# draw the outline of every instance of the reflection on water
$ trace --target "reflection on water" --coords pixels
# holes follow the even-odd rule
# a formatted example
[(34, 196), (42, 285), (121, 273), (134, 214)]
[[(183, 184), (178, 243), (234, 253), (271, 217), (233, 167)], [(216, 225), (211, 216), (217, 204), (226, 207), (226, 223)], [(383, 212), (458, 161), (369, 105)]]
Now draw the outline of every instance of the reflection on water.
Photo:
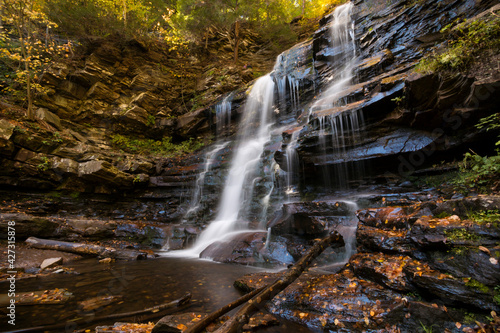
[[(246, 266), (219, 264), (210, 261), (174, 258), (158, 258), (160, 259), (106, 264), (100, 264), (94, 259), (87, 259), (70, 265), (79, 275), (55, 274), (45, 277), (16, 280), (16, 292), (18, 293), (59, 288), (66, 288), (75, 295), (71, 301), (63, 305), (17, 306), (16, 311), (16, 329), (36, 326), (62, 323), (84, 315), (78, 307), (78, 303), (86, 299), (98, 296), (115, 295), (123, 295), (123, 302), (110, 305), (94, 311), (96, 316), (141, 310), (182, 297), (187, 292), (191, 292), (193, 305), (185, 312), (210, 312), (233, 301), (243, 294), (232, 286), (235, 280), (245, 274), (264, 271), (264, 269)], [(293, 325), (293, 332), (312, 332), (309, 330), (287, 322), (278, 327), (264, 330), (268, 332), (288, 332)], [(0, 286), (4, 290), (8, 289), (4, 281)], [(73, 330), (58, 330), (69, 332)]]

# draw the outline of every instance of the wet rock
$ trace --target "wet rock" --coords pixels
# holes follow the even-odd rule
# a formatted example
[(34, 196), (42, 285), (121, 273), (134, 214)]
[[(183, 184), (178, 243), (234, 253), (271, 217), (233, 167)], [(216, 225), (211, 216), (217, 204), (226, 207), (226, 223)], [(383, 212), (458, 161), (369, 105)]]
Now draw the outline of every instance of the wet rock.
[(492, 249), (491, 254), (483, 253), (478, 247), (460, 246), (455, 246), (444, 252), (434, 251), (425, 253), (425, 259), (428, 263), (430, 267), (436, 270), (449, 273), (458, 278), (471, 278), (482, 284), (493, 287), (500, 284), (500, 266), (497, 260), (491, 260), (500, 257), (500, 249)]
[(164, 230), (166, 240), (163, 248), (170, 250), (179, 250), (187, 247), (192, 244), (197, 237), (201, 231), (201, 228), (193, 226), (177, 225), (168, 225)]
[(15, 222), (16, 232), (16, 237), (25, 238), (32, 236), (39, 237), (53, 237), (57, 235), (58, 231), (59, 223), (49, 220), (51, 219), (20, 213), (8, 213), (4, 214), (0, 214), (0, 233), (7, 235), (8, 233), (8, 222), (11, 221)]
[(410, 254), (415, 251), (415, 247), (407, 237), (407, 231), (402, 231), (382, 230), (377, 228), (365, 226), (361, 224), (358, 227), (356, 237), (356, 241), (359, 251), (368, 250), (376, 252)]
[(267, 327), (276, 325), (280, 325), (278, 319), (274, 316), (270, 314), (266, 314), (261, 312), (259, 312), (250, 317), (250, 318), (247, 324), (246, 324), (241, 328), (245, 331), (254, 331)]
[(342, 330), (359, 331), (380, 328), (402, 322), (405, 314), (404, 303), (400, 294), (388, 290), (373, 282), (357, 278), (351, 271), (345, 270), (333, 275), (319, 275), (301, 279), (287, 288), (273, 299), (269, 307), (271, 313), (316, 329), (337, 331)]
[(283, 273), (277, 273), (261, 272), (257, 273), (247, 274), (238, 279), (234, 282), (234, 286), (238, 289), (245, 292), (250, 292), (254, 290), (271, 284), (277, 280)]
[(402, 269), (413, 259), (407, 256), (394, 256), (378, 253), (357, 253), (349, 261), (355, 274), (359, 277), (371, 280), (390, 289), (405, 293), (416, 290)]
[(445, 304), (454, 306), (466, 304), (471, 305), (484, 310), (493, 310), (498, 311), (500, 306), (493, 301), (494, 294), (491, 289), (471, 279), (462, 279), (456, 278), (451, 275), (430, 269), (429, 265), (415, 262), (413, 264), (404, 266), (404, 272), (414, 285), (438, 297)]
[(262, 258), (261, 254), (264, 250), (265, 242), (267, 234), (264, 232), (250, 232), (242, 234), (236, 236), (230, 240), (226, 241), (219, 241), (213, 243), (200, 253), (200, 258), (209, 258), (215, 261), (225, 263), (233, 263), (250, 265), (263, 264), (268, 260)]
[(435, 215), (443, 214), (454, 215), (458, 215), (463, 218), (467, 218), (470, 211), (477, 211), (500, 210), (500, 196), (496, 195), (479, 195), (475, 197), (468, 197), (450, 200), (446, 200), (438, 202), (434, 212)]
[(407, 207), (386, 207), (382, 208), (375, 208), (362, 210), (357, 212), (356, 214), (361, 223), (367, 226), (372, 227), (383, 229), (390, 229), (388, 230), (397, 229), (407, 229), (409, 225), (409, 211)]
[(448, 218), (438, 219), (427, 217), (420, 218), (413, 226), (409, 235), (410, 239), (422, 250), (433, 250), (446, 249), (446, 244), (448, 240), (443, 229), (449, 228), (460, 227), (461, 223), (460, 218), (455, 215)]
[(188, 313), (172, 315), (169, 315), (162, 318), (156, 323), (151, 332), (152, 333), (179, 333), (183, 331), (188, 327), (192, 325), (203, 318), (206, 315), (202, 313)]
[(336, 217), (349, 215), (353, 215), (353, 206), (345, 202), (325, 202), (307, 202), (287, 203), (283, 204), (281, 211), (279, 211), (267, 225), (272, 228), (273, 234), (279, 235), (288, 234), (297, 235), (302, 237), (311, 238), (319, 237), (327, 233), (329, 225), (336, 220)]
[(59, 258), (52, 258), (46, 259), (41, 263), (40, 268), (42, 270), (46, 269), (47, 268), (52, 268), (56, 266), (61, 265), (63, 262), (63, 258), (61, 257), (57, 257)]

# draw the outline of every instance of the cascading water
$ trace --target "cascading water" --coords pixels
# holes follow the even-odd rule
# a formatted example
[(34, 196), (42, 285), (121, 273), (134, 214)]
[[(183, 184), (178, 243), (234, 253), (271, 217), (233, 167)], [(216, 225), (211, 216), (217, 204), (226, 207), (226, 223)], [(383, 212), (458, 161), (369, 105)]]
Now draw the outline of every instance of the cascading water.
[[(348, 179), (357, 178), (363, 174), (362, 165), (351, 166), (345, 163), (347, 159), (347, 147), (352, 147), (360, 142), (360, 130), (363, 124), (363, 116), (362, 111), (354, 110), (344, 110), (343, 106), (349, 102), (344, 96), (346, 91), (352, 83), (354, 68), (356, 64), (356, 49), (354, 33), (354, 23), (351, 17), (353, 6), (352, 2), (341, 6), (337, 7), (333, 14), (333, 18), (331, 27), (333, 63), (334, 70), (327, 89), (320, 96), (310, 109), (310, 116), (314, 116), (318, 121), (319, 141), (320, 146), (323, 150), (323, 157), (319, 164), (325, 165), (323, 172), (324, 183), (329, 187), (337, 186), (341, 188), (348, 188)], [(326, 167), (326, 165), (333, 165), (333, 167)]]
[(333, 61), (333, 73), (329, 79), (330, 82), (327, 89), (321, 95), (317, 101), (313, 105), (310, 110), (312, 112), (331, 108), (339, 103), (342, 91), (348, 87), (352, 82), (353, 76), (353, 72), (356, 62), (356, 50), (354, 26), (354, 22), (351, 18), (353, 3), (350, 2), (336, 8), (333, 14), (333, 18), (330, 30), (331, 30)]
[(207, 246), (217, 241), (225, 239), (235, 232), (245, 230), (246, 226), (239, 222), (246, 217), (241, 216), (250, 200), (257, 174), (257, 170), (265, 144), (270, 140), (271, 114), (273, 108), (274, 90), (274, 82), (268, 74), (257, 80), (250, 92), (245, 106), (243, 119), (240, 125), (238, 141), (222, 195), (217, 216), (200, 235), (193, 248), (185, 251), (179, 251), (177, 255), (184, 256), (189, 255), (197, 257)]
[(215, 106), (216, 116), (216, 129), (217, 139), (229, 133), (231, 122), (232, 95), (232, 94), (227, 95), (222, 101)]
[(299, 165), (299, 158), (296, 149), (296, 147), (300, 131), (296, 131), (292, 133), (290, 141), (287, 146), (286, 151), (286, 165), (287, 169), (286, 174), (286, 186), (285, 193), (290, 201), (290, 197), (297, 192)]
[(200, 207), (201, 200), (203, 195), (203, 191), (205, 183), (205, 175), (209, 172), (217, 157), (221, 150), (222, 150), (227, 146), (229, 142), (223, 142), (225, 143), (216, 144), (214, 148), (207, 153), (205, 157), (205, 161), (203, 171), (199, 173), (196, 180), (195, 187), (190, 203), (189, 208), (184, 216), (184, 220), (188, 220), (191, 216), (195, 216), (198, 211)]

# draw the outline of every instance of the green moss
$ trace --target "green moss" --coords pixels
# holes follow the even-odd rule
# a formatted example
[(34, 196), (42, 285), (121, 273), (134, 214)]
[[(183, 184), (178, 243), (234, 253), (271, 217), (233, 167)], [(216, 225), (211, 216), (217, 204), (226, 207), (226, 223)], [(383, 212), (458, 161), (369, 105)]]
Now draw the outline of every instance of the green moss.
[(444, 52), (434, 54), (430, 56), (423, 58), (417, 66), (415, 71), (424, 72), (430, 72), (450, 70), (455, 71), (468, 69), (478, 56), (485, 54), (487, 52), (494, 52), (500, 49), (500, 18), (493, 16), (459, 24), (453, 27), (447, 26), (441, 31), (449, 34), (450, 40), (447, 47)]
[(180, 143), (176, 144), (171, 142), (171, 137), (164, 137), (161, 141), (157, 140), (142, 138), (135, 138), (116, 134), (111, 136), (112, 144), (117, 148), (130, 153), (146, 155), (161, 155), (167, 157), (171, 157), (178, 156), (183, 154), (190, 153), (203, 147), (206, 143), (201, 139), (194, 140), (196, 139), (191, 138)]
[(440, 219), (444, 218), (449, 217), (452, 215), (447, 212), (444, 212), (444, 211), (434, 216), (435, 217)]
[(466, 283), (466, 286), (480, 291), (484, 293), (488, 293), (490, 292), (490, 288), (478, 281), (474, 279), (470, 278)]
[(466, 229), (459, 228), (455, 229), (445, 230), (445, 234), (447, 238), (453, 241), (476, 241), (480, 239), (480, 237), (476, 234), (470, 232)]
[(493, 300), (495, 303), (500, 305), (500, 285), (496, 285), (498, 286), (495, 286), (494, 291), (495, 294)]
[(489, 223), (497, 226), (500, 221), (500, 212), (497, 210), (488, 210), (486, 211), (475, 211), (468, 214), (469, 219), (470, 219), (479, 224), (487, 224)]

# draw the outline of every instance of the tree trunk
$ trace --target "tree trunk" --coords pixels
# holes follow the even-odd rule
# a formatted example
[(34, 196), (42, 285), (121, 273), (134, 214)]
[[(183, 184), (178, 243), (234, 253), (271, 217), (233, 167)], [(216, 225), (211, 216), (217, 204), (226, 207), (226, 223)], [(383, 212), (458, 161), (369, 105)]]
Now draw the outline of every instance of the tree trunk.
[(306, 0), (302, 0), (302, 16), (304, 17), (305, 14)]
[(30, 237), (25, 241), (32, 247), (42, 249), (47, 249), (73, 253), (84, 255), (108, 257), (118, 259), (133, 260), (147, 259), (147, 254), (143, 252), (132, 250), (118, 249), (110, 247), (106, 247), (92, 244), (76, 243), (35, 238), (36, 237)]
[(235, 23), (235, 37), (234, 56), (234, 62), (237, 63), (238, 59), (238, 52), (240, 40), (240, 36), (239, 33), (240, 33), (239, 29), (240, 23), (238, 19)]
[(187, 328), (183, 333), (199, 333), (203, 331), (208, 325), (216, 319), (235, 308), (245, 302), (252, 298), (257, 294), (262, 291), (265, 287), (260, 288), (246, 294), (235, 301), (209, 314), (195, 324)]
[[(247, 323), (252, 313), (263, 307), (266, 302), (275, 296), (298, 278), (301, 274), (324, 249), (334, 244), (345, 245), (342, 236), (336, 232), (331, 233), (331, 234), (315, 243), (302, 258), (298, 261), (283, 275), (273, 283), (265, 288), (252, 298), (231, 318), (214, 333), (234, 333), (239, 331), (243, 325)], [(184, 333), (190, 333), (201, 332), (198, 330), (190, 332), (189, 330)], [(205, 326), (209, 324), (208, 321)]]

